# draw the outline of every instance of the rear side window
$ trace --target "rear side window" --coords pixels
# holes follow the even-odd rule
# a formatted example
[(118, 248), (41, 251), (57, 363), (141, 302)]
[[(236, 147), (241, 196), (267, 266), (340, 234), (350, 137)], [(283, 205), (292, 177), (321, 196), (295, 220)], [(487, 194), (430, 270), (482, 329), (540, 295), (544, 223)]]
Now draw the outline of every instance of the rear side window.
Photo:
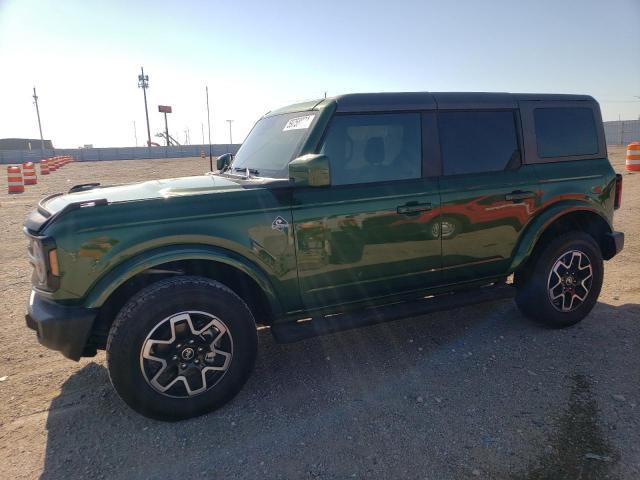
[(402, 113), (398, 114), (367, 114), (339, 115), (333, 118), (322, 146), (321, 153), (327, 155), (330, 163), (332, 184), (337, 185), (378, 182), (420, 178), (422, 165), (421, 138), (421, 121), (419, 113)]
[(538, 154), (539, 158), (559, 157), (596, 154), (598, 150), (598, 143), (596, 127), (592, 109), (581, 107), (553, 107), (551, 108), (536, 108), (534, 112), (535, 128)]
[(510, 111), (460, 111), (458, 112), (442, 112), (438, 113), (441, 150), (444, 175), (450, 175), (498, 171), (504, 170), (508, 166), (519, 161), (519, 152), (514, 113)]

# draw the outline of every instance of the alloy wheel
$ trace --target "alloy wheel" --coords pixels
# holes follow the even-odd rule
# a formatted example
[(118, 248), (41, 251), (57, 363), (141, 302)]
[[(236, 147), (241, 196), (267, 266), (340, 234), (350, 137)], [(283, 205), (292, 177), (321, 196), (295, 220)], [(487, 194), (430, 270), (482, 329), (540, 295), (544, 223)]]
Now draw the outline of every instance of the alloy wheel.
[(214, 386), (221, 380), (228, 369), (233, 356), (233, 340), (229, 329), (221, 319), (206, 312), (196, 311), (183, 311), (170, 316), (162, 320), (152, 329), (143, 342), (140, 354), (140, 366), (145, 379), (152, 388), (163, 395), (179, 398), (187, 398), (203, 393)]
[(555, 309), (564, 313), (572, 311), (580, 307), (584, 302), (588, 296), (591, 289), (593, 278), (593, 270), (590, 258), (583, 252), (576, 250), (572, 250), (563, 254), (557, 259), (552, 268), (548, 278), (548, 292), (550, 300)]

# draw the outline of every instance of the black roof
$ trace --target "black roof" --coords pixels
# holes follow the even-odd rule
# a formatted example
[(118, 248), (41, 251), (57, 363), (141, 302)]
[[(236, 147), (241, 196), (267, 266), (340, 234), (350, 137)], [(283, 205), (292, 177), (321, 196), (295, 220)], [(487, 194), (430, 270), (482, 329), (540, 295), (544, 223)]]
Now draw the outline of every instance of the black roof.
[(337, 104), (337, 112), (413, 110), (446, 109), (509, 108), (516, 108), (519, 101), (579, 101), (596, 102), (591, 96), (585, 95), (557, 94), (505, 93), (471, 92), (401, 92), (397, 93), (363, 93), (347, 94), (333, 97)]

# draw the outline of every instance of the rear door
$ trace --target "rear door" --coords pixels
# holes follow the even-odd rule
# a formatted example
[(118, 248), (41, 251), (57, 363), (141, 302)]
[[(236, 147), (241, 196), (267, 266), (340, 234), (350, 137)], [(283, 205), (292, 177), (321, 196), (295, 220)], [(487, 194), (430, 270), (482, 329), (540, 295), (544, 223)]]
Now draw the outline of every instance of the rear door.
[(522, 164), (521, 142), (518, 115), (514, 108), (489, 111), (443, 111), (438, 114), (439, 133), (442, 159), (441, 196), (441, 228), (443, 259), (443, 282), (452, 283), (503, 274), (508, 270), (519, 235), (534, 213), (537, 193), (536, 177), (532, 166)]
[(332, 182), (331, 187), (293, 189), (293, 213), (299, 280), (304, 307), (310, 309), (393, 295), (435, 285), (440, 279), (441, 253), (438, 216), (440, 204), (437, 177), (423, 178), (423, 163), (428, 159), (422, 143), (422, 129), (429, 125), (435, 131), (435, 114), (428, 115), (417, 112), (394, 113), (338, 114), (332, 119), (319, 150), (329, 157)]

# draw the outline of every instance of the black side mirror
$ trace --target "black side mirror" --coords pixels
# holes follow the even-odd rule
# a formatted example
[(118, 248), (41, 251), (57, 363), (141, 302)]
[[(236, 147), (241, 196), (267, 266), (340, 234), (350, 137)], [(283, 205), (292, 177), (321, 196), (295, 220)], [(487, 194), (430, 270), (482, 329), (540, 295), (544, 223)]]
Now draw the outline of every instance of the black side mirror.
[(231, 163), (233, 159), (233, 155), (230, 153), (225, 153), (217, 158), (217, 162), (216, 164), (217, 170), (221, 171), (227, 168)]

